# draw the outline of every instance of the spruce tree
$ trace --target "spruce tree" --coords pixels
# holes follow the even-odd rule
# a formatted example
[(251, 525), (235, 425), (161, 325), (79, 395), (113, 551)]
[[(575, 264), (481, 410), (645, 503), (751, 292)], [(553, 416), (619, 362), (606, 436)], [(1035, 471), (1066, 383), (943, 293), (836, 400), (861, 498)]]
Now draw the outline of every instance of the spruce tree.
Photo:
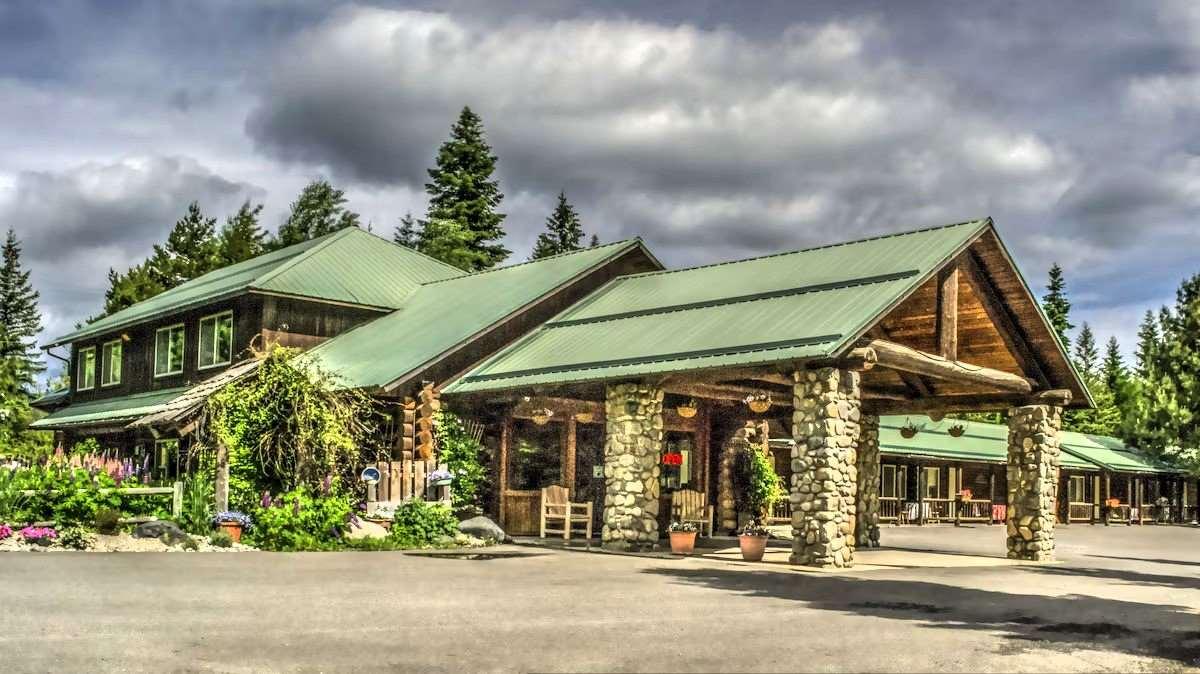
[[(493, 175), (497, 160), (486, 141), (481, 120), (469, 107), (464, 107), (452, 128), (450, 139), (441, 145), (436, 158), (436, 166), (428, 171), (431, 180), (424, 186), (429, 196), (426, 231), (422, 232), (420, 250), (451, 264), (450, 260), (437, 256), (447, 255), (462, 263), (470, 260), (469, 272), (490, 268), (507, 258), (511, 252), (500, 243), (505, 234), (501, 224), (505, 216), (497, 211), (503, 196)], [(441, 223), (429, 229), (435, 221), (453, 221), (461, 225), (455, 229)], [(450, 234), (453, 238), (447, 241), (435, 241), (434, 237), (440, 234)], [(458, 251), (456, 246), (465, 246), (468, 251)]]
[(291, 212), (270, 246), (274, 249), (289, 246), (322, 236), (347, 227), (360, 226), (358, 214), (347, 209), (345, 205), (347, 201), (343, 191), (335, 188), (326, 180), (318, 179), (308, 184), (302, 191), (296, 201), (291, 204)]
[(1083, 372), (1090, 375), (1096, 375), (1099, 356), (1093, 331), (1089, 324), (1085, 322), (1080, 331), (1074, 351), (1077, 367)]
[(589, 243), (589, 247), (595, 247), (601, 244), (598, 235), (594, 233), (591, 238)]
[(570, 203), (566, 200), (564, 191), (560, 191), (556, 207), (546, 221), (546, 231), (539, 234), (530, 259), (538, 259), (558, 254), (579, 250), (581, 241), (584, 235), (578, 214)]
[(1101, 372), (1105, 385), (1117, 395), (1128, 376), (1128, 372), (1121, 354), (1118, 339), (1114, 336), (1107, 341), (1103, 360), (1101, 366)]
[(228, 218), (220, 233), (218, 243), (218, 258), (220, 267), (248, 260), (261, 254), (265, 247), (266, 235), (259, 225), (259, 215), (263, 208), (262, 203), (252, 207), (250, 202), (246, 200), (235, 214)]
[(104, 313), (87, 321), (90, 322), (106, 315), (112, 314), (165, 291), (165, 288), (150, 269), (146, 262), (134, 266), (123, 273), (119, 273), (110, 268), (108, 275), (109, 287), (105, 293)]
[(36, 347), (36, 338), (41, 329), (41, 315), (38, 307), (39, 295), (30, 282), (30, 273), (21, 264), (21, 245), (15, 234), (14, 230), (10, 228), (3, 246), (3, 261), (0, 267), (0, 326), (3, 330), (3, 338), (0, 342), (0, 359), (11, 362), (11, 370), (20, 388), (26, 391), (32, 391), (36, 375), (45, 369)]
[(1069, 348), (1070, 342), (1068, 333), (1074, 326), (1069, 320), (1071, 305), (1065, 294), (1065, 284), (1061, 267), (1055, 262), (1049, 271), (1049, 281), (1046, 287), (1048, 292), (1042, 297), (1042, 304), (1047, 317), (1065, 349)]
[(164, 245), (155, 245), (153, 253), (148, 262), (150, 272), (164, 289), (169, 289), (202, 275), (219, 267), (219, 244), (216, 237), (216, 218), (205, 217), (196, 201), (189, 204), (184, 216), (175, 223)]
[(1147, 310), (1139, 327), (1137, 349), (1135, 354), (1136, 360), (1136, 371), (1139, 376), (1144, 378), (1148, 376), (1154, 360), (1156, 351), (1159, 347), (1160, 336), (1157, 321), (1155, 315), (1151, 310)]
[(1106, 383), (1105, 377), (1101, 371), (1094, 334), (1090, 326), (1085, 322), (1082, 327), (1075, 346), (1075, 362), (1084, 384), (1088, 389), (1093, 399), (1094, 407), (1089, 409), (1074, 409), (1067, 411), (1064, 415), (1063, 427), (1068, 430), (1085, 433), (1103, 435), (1115, 435), (1120, 432), (1121, 422), (1121, 414), (1116, 404), (1116, 396)]
[(399, 245), (407, 247), (411, 249), (417, 249), (420, 235), (415, 221), (410, 211), (404, 215), (400, 220), (400, 225), (395, 228), (393, 234), (393, 242)]

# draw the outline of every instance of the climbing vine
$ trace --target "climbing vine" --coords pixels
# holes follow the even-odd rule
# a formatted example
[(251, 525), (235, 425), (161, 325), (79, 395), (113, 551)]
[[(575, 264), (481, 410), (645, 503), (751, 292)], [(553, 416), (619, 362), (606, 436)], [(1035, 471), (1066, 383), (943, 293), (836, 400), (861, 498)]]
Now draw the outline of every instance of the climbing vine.
[(450, 411), (438, 410), (433, 419), (440, 460), (446, 463), (453, 476), (450, 489), (453, 508), (457, 511), (473, 510), (480, 513), (482, 493), (487, 480), (487, 473), (483, 459), (483, 446), (466, 429), (461, 419)]

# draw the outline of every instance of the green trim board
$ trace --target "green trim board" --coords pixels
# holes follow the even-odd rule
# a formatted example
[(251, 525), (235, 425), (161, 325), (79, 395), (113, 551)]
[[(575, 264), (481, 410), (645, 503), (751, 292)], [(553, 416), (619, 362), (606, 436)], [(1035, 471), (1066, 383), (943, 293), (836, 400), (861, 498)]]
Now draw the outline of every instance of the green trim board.
[(442, 389), (451, 394), (655, 375), (691, 370), (826, 358), (842, 352), (867, 328), (993, 226), (985, 219), (738, 261), (625, 276), (615, 279), (527, 336)]
[(278, 250), (208, 273), (60, 337), (47, 344), (47, 348), (97, 336), (138, 323), (162, 317), (247, 292), (256, 291), (388, 309), (397, 308), (423, 283), (465, 275), (463, 271), (355, 227), (349, 227), (327, 235)]
[(395, 311), (350, 330), (309, 350), (304, 357), (337, 377), (340, 384), (348, 388), (389, 388), (406, 377), (423, 370), (446, 354), (467, 344), (474, 338), (572, 282), (635, 250), (641, 250), (653, 264), (659, 264), (638, 238), (576, 251), (423, 284)]
[(186, 387), (173, 388), (73, 404), (58, 410), (30, 424), (32, 429), (60, 429), (84, 426), (94, 426), (132, 420), (159, 410), (170, 401), (189, 389)]

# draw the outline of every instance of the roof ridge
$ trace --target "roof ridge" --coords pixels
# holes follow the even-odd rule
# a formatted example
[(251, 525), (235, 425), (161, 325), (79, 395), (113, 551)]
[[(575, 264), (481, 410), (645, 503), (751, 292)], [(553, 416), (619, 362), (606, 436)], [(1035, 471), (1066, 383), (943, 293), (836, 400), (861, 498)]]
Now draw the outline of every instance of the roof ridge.
[(469, 275), (468, 273), (461, 269), (443, 261), (422, 252), (415, 248), (400, 244), (393, 240), (377, 234), (372, 231), (366, 230), (361, 230), (365, 233), (381, 240), (393, 246), (403, 249), (408, 252), (456, 272), (460, 272), (459, 276)]
[(604, 244), (556, 254), (542, 258), (527, 260), (509, 265), (495, 267), (479, 271), (466, 273), (459, 276), (422, 283), (421, 287), (452, 281), (458, 279), (478, 277), (487, 274), (511, 269), (519, 267), (592, 251), (597, 249), (643, 242), (640, 236)]
[(351, 230), (361, 230), (356, 226), (347, 226), (325, 235), (323, 241), (318, 241), (323, 237), (314, 238), (319, 242), (310, 246), (305, 250), (287, 260), (265, 274), (256, 277), (248, 283), (247, 287), (256, 288), (285, 271), (290, 269), (312, 256), (315, 252), (328, 246), (333, 242), (350, 235)]
[(945, 229), (975, 224), (981, 226), (991, 221), (990, 216), (985, 218), (891, 233), (851, 240), (768, 254), (674, 269), (668, 269), (631, 274), (620, 276), (620, 280), (676, 273), (721, 266), (736, 264), (845, 246)]

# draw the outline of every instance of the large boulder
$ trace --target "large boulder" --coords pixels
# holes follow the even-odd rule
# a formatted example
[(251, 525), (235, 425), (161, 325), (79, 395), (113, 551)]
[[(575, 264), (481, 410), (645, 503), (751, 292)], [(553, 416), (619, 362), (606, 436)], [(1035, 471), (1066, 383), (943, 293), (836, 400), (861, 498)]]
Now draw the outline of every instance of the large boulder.
[(140, 524), (134, 529), (133, 536), (137, 538), (156, 538), (168, 545), (177, 545), (189, 539), (188, 535), (184, 532), (173, 522), (161, 520), (156, 520)]
[(351, 522), (345, 535), (346, 538), (354, 540), (370, 538), (379, 539), (388, 537), (388, 530), (382, 525), (359, 518)]
[(497, 524), (487, 517), (483, 516), (476, 516), (459, 523), (459, 530), (463, 533), (480, 539), (498, 542), (503, 542), (508, 538), (504, 531)]

